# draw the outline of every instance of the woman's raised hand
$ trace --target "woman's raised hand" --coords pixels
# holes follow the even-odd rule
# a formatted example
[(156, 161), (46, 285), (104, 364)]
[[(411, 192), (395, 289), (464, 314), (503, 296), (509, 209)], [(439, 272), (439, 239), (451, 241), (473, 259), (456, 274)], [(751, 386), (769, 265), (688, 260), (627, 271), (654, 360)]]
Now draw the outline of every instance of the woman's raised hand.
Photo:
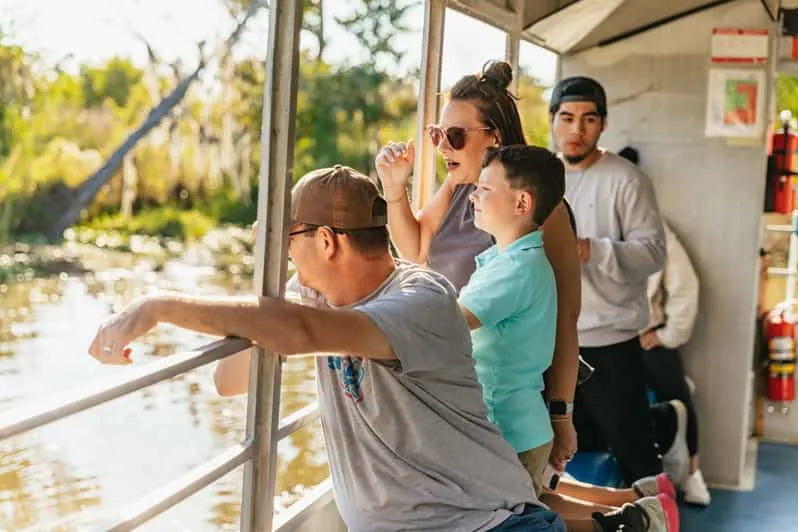
[(413, 170), (414, 160), (414, 146), (412, 140), (405, 143), (390, 142), (380, 150), (375, 159), (376, 171), (382, 183), (385, 198), (388, 203), (398, 201), (406, 195), (409, 180)]

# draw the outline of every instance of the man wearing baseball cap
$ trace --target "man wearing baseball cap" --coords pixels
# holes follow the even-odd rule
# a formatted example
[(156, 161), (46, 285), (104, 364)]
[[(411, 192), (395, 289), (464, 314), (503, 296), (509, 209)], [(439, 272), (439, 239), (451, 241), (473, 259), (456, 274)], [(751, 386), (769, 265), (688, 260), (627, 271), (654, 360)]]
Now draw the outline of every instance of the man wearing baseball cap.
[[(299, 305), (276, 299), (242, 300), (198, 298), (171, 294), (151, 296), (134, 303), (101, 326), (89, 352), (104, 363), (130, 363), (124, 355), (127, 344), (163, 321), (209, 334), (249, 338), (269, 350), (283, 354), (336, 353), (317, 357), (317, 382), (323, 426), (335, 496), (341, 516), (351, 531), (434, 530), (469, 531), (486, 530), (565, 531), (562, 521), (537, 501), (529, 476), (497, 428), (489, 422), (472, 359), (470, 334), (451, 284), (439, 274), (391, 257), (385, 203), (372, 180), (348, 167), (338, 166), (310, 172), (293, 187), (288, 249), (296, 268), (302, 298), (313, 305)], [(215, 379), (221, 394), (245, 392), (246, 353), (220, 361)]]
[(552, 134), (566, 169), (566, 197), (573, 209), (577, 225), (578, 253), (582, 266), (582, 304), (577, 326), (581, 354), (595, 369), (592, 379), (577, 389), (574, 408), (574, 423), (577, 430), (580, 451), (609, 447), (617, 458), (625, 480), (629, 485), (637, 479), (662, 472), (662, 466), (654, 441), (651, 416), (646, 395), (646, 380), (638, 334), (648, 323), (647, 280), (650, 275), (662, 269), (666, 253), (664, 233), (652, 185), (637, 165), (597, 146), (599, 139), (607, 124), (607, 100), (603, 85), (591, 78), (579, 76), (563, 79), (554, 87), (550, 104)]

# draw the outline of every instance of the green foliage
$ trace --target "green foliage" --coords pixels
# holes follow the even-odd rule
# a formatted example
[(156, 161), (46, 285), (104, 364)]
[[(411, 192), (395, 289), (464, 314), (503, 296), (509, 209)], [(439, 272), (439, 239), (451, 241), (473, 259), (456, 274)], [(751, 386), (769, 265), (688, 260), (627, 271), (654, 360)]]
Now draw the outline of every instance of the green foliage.
[[(224, 87), (191, 89), (167, 119), (140, 141), (126, 159), (124, 168), (109, 180), (81, 215), (81, 223), (94, 229), (195, 239), (217, 223), (249, 224), (256, 216), (262, 116), (266, 74), (262, 58), (234, 59), (232, 77), (221, 76)], [(114, 58), (100, 65), (83, 65), (76, 75), (58, 70), (46, 73), (38, 58), (0, 41), (0, 243), (22, 233), (41, 231), (44, 215), (64, 207), (76, 187), (97, 170), (128, 134), (143, 121), (160, 96), (174, 87), (174, 74), (139, 68), (126, 59)], [(351, 15), (336, 22), (356, 37), (365, 60), (333, 65), (324, 61), (325, 34), (322, 0), (304, 0), (306, 15), (302, 28), (315, 38), (318, 47), (301, 50), (297, 101), (296, 138), (293, 172), (295, 179), (313, 169), (340, 163), (371, 173), (377, 148), (391, 140), (406, 140), (415, 136), (417, 73), (399, 77), (377, 67), (398, 62), (403, 54), (392, 46), (397, 33), (405, 30), (404, 18), (413, 4), (408, 0), (359, 0)], [(531, 77), (521, 76), (519, 107), (530, 143), (547, 145), (548, 123), (541, 88)], [(232, 16), (240, 19), (254, 0), (224, 0)], [(225, 145), (237, 157), (222, 153)], [(128, 217), (120, 214), (124, 204)]]
[(550, 122), (549, 124), (548, 106), (543, 97), (543, 92), (547, 89), (539, 81), (521, 71), (519, 78), (518, 100), (517, 104), (525, 136), (528, 144), (545, 147), (549, 146)]
[(202, 213), (211, 219), (223, 224), (233, 224), (242, 226), (251, 224), (257, 218), (257, 206), (258, 186), (253, 186), (251, 190), (248, 202), (243, 202), (230, 191), (226, 190), (219, 191), (210, 198), (202, 202), (197, 207)]
[(150, 209), (142, 212), (136, 216), (127, 218), (118, 213), (103, 215), (92, 220), (85, 226), (91, 229), (107, 231), (115, 231), (125, 235), (138, 234), (171, 237), (186, 240), (198, 240), (216, 225), (216, 221), (208, 216), (196, 210), (183, 210), (174, 206), (164, 206)]
[[(411, 82), (393, 78), (367, 64), (348, 67), (331, 65), (315, 59), (306, 51), (301, 54), (295, 139), (294, 176), (298, 178), (313, 169), (338, 163), (350, 165), (368, 173), (372, 168), (374, 155), (380, 145), (391, 139), (405, 139), (412, 136), (415, 120), (416, 96)], [(236, 87), (241, 98), (234, 108), (234, 113), (239, 123), (245, 125), (253, 138), (260, 138), (260, 131), (265, 74), (261, 62), (247, 61), (236, 66)]]
[(776, 85), (776, 100), (775, 113), (777, 118), (781, 111), (786, 109), (792, 111), (793, 116), (798, 116), (798, 77), (794, 76), (781, 75), (777, 78)]
[(234, 105), (233, 112), (238, 123), (242, 125), (249, 131), (255, 134), (257, 138), (261, 129), (263, 109), (263, 94), (265, 81), (265, 71), (262, 62), (252, 59), (247, 59), (235, 65), (233, 82), (239, 97)]
[(303, 0), (303, 12), (302, 29), (313, 35), (316, 41), (316, 59), (321, 60), (326, 44), (323, 14), (323, 0)]
[(33, 91), (33, 75), (30, 70), (28, 58), (21, 47), (15, 46), (5, 46), (0, 43), (0, 157), (6, 156), (10, 153), (13, 140), (22, 128), (27, 106)]
[(417, 2), (398, 2), (394, 0), (362, 0), (361, 7), (348, 17), (337, 17), (335, 21), (353, 34), (369, 54), (370, 58), (368, 64), (372, 65), (381, 58), (396, 61), (400, 60), (403, 55), (392, 44), (397, 33), (406, 32), (410, 29), (402, 22), (408, 10), (415, 6)]
[(100, 105), (109, 97), (118, 107), (125, 107), (132, 88), (142, 78), (142, 72), (128, 60), (119, 58), (113, 58), (101, 68), (83, 66), (80, 73), (84, 102), (87, 107), (94, 107)]
[(1, 259), (6, 258), (6, 255), (0, 255), (0, 285), (6, 284), (15, 281), (29, 280), (33, 275), (33, 269), (27, 264), (10, 261), (6, 262)]

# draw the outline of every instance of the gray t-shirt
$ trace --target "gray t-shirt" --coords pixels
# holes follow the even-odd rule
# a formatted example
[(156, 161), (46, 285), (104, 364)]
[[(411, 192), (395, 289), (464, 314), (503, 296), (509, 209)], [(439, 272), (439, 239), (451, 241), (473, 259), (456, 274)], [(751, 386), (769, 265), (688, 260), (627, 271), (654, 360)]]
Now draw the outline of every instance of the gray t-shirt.
[(317, 358), (317, 376), (322, 424), (328, 453), (336, 503), (351, 532), (372, 532), (410, 530), (483, 531), (494, 527), (522, 509), (524, 503), (538, 504), (529, 476), (497, 428), (489, 422), (471, 355), (470, 333), (460, 312), (453, 286), (438, 273), (400, 261), (395, 272), (371, 295), (348, 307), (364, 313), (384, 332), (398, 359), (389, 361), (332, 356)]
[(472, 184), (462, 184), (456, 186), (446, 213), (440, 225), (431, 239), (428, 254), (428, 264), (431, 269), (444, 275), (454, 286), (458, 292), (467, 284), (476, 267), (475, 257), (487, 249), (495, 243), (491, 235), (475, 227), (473, 205), (470, 199), (470, 195), (477, 187)]

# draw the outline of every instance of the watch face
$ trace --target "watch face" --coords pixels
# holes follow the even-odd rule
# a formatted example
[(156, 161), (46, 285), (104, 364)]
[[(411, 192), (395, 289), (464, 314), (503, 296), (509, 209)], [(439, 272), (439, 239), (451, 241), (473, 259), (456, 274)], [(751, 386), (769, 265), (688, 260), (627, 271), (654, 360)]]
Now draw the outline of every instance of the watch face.
[(551, 414), (556, 415), (565, 415), (567, 412), (567, 404), (563, 401), (551, 401), (549, 404), (549, 410)]

